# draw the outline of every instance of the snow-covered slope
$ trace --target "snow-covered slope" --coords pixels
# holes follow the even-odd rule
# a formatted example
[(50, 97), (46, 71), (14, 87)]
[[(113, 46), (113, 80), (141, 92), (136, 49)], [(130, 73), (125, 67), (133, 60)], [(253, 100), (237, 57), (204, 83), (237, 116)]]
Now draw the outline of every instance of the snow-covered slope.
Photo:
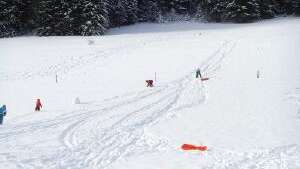
[[(27, 169), (94, 169), (98, 168), (119, 169), (123, 168), (150, 169), (156, 168), (167, 169), (223, 169), (285, 168), (294, 169), (300, 168), (300, 47), (300, 18), (287, 18), (248, 24), (207, 24), (196, 23), (144, 24), (114, 29), (105, 37), (26, 37), (7, 39), (0, 39), (0, 104), (7, 104), (8, 113), (4, 120), (4, 125), (0, 126), (0, 168), (14, 169), (18, 168)], [(185, 143), (208, 146), (208, 152), (185, 152), (179, 148)], [(195, 71), (200, 66), (204, 76), (211, 79), (203, 82), (195, 78)], [(42, 99), (43, 107), (41, 112), (33, 112), (36, 98)], [(145, 80), (156, 78), (155, 88), (145, 88)], [(76, 98), (80, 98), (80, 104), (74, 104)]]

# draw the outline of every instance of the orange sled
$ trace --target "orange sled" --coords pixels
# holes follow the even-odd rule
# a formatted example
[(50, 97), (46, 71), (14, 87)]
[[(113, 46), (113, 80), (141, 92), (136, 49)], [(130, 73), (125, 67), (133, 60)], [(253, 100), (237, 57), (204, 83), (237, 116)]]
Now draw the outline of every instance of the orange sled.
[(197, 146), (189, 144), (184, 144), (180, 147), (184, 150), (193, 150), (206, 151), (207, 150), (207, 146)]

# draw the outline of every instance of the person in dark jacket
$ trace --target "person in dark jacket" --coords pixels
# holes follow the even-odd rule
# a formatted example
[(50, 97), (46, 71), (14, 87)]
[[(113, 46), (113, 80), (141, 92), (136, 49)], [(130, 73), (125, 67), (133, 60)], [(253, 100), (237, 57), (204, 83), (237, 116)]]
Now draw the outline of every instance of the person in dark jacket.
[(196, 70), (196, 78), (200, 78), (198, 77), (202, 78), (201, 71), (199, 68)]
[(0, 109), (0, 125), (2, 125), (4, 116), (6, 116), (7, 110), (6, 109), (6, 105), (3, 105)]
[(153, 87), (154, 85), (153, 84), (153, 80), (146, 80), (147, 86), (148, 87)]

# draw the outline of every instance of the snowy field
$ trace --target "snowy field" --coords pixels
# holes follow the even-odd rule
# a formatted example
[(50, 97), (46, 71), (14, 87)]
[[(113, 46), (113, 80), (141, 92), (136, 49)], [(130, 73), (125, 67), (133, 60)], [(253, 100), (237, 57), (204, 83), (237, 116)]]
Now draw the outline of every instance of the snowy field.
[[(282, 18), (249, 24), (215, 24), (186, 22), (162, 24), (143, 24), (113, 29), (104, 37), (24, 37), (5, 39), (0, 39), (0, 104), (7, 104), (8, 112), (0, 129), (0, 169), (7, 169), (300, 169), (300, 18)], [(180, 148), (183, 143), (208, 146), (208, 151), (184, 151)], [(203, 82), (195, 78), (195, 72), (198, 67), (202, 70), (203, 75), (211, 79)], [(35, 100), (41, 98), (43, 107), (41, 112), (34, 112)], [(156, 79), (154, 88), (147, 88), (145, 83), (147, 79)], [(75, 104), (75, 98), (80, 98), (80, 104)]]

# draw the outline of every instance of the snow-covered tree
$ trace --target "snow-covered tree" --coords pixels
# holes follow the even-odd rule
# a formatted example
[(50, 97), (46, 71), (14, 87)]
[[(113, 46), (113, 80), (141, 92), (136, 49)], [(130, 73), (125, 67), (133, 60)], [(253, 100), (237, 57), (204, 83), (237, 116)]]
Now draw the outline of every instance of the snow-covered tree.
[(160, 0), (156, 2), (158, 2), (158, 5), (162, 13), (164, 14), (172, 12), (178, 14), (192, 14), (196, 13), (196, 12), (198, 5), (198, 3), (202, 0)]
[(36, 16), (35, 21), (37, 25), (37, 34), (39, 35), (46, 36), (59, 35), (57, 36), (68, 35), (72, 35), (72, 31), (71, 18), (69, 17), (71, 10), (72, 12), (72, 7), (70, 3), (66, 1), (58, 0), (42, 0), (38, 2), (36, 12)]
[(125, 24), (133, 24), (137, 22), (138, 20), (137, 14), (138, 12), (138, 4), (137, 0), (125, 0), (125, 2), (123, 3), (125, 6), (126, 13), (127, 15), (127, 19), (126, 17), (127, 23)]
[(157, 4), (162, 14), (165, 14), (169, 12), (170, 10), (170, 0), (157, 0)]
[(0, 0), (0, 37), (5, 37), (14, 36), (25, 33), (27, 29), (27, 23), (26, 10), (27, 9), (30, 2), (29, 0)]
[(292, 0), (292, 2), (293, 14), (298, 15), (296, 16), (300, 16), (300, 0)]
[(272, 0), (261, 0), (259, 1), (259, 5), (260, 17), (263, 19), (269, 19), (275, 17), (274, 5), (273, 6)]
[(192, 1), (190, 0), (174, 0), (172, 5), (173, 5), (172, 7), (175, 11), (176, 13), (181, 14), (188, 14), (191, 9)]
[(144, 22), (150, 21), (152, 22), (157, 21), (160, 14), (158, 6), (156, 2), (156, 0), (139, 0), (138, 3), (138, 17), (139, 21)]
[(93, 35), (100, 35), (104, 34), (104, 33), (108, 27), (108, 13), (107, 9), (106, 4), (103, 0), (75, 0), (72, 4), (71, 12), (69, 14), (67, 19), (69, 19), (72, 27), (72, 31), (74, 35), (82, 35), (86, 36)]
[(119, 26), (124, 25), (127, 23), (127, 15), (126, 11), (125, 6), (122, 2), (121, 0), (115, 0), (111, 2), (109, 10), (109, 13), (110, 27), (115, 27)]
[(104, 33), (108, 26), (108, 18), (107, 14), (106, 3), (102, 0), (71, 0), (67, 1), (59, 0), (41, 0), (39, 3), (37, 13), (37, 19), (38, 27), (37, 31), (38, 35), (47, 35), (45, 36), (54, 35), (99, 35)]
[(241, 23), (250, 22), (260, 18), (259, 4), (258, 0), (233, 0), (227, 4), (225, 11), (226, 11), (225, 14), (224, 19), (227, 21), (232, 21)]
[(109, 15), (110, 25), (111, 27), (115, 27), (124, 25), (133, 24), (137, 22), (138, 22), (138, 1), (136, 0), (112, 0), (109, 4)]
[(277, 15), (281, 15), (292, 14), (292, 0), (272, 0), (272, 2), (274, 5), (274, 10)]
[(6, 37), (19, 35), (33, 30), (39, 35), (100, 35), (104, 33), (107, 28), (132, 24), (137, 22), (158, 21), (162, 15), (167, 19), (178, 18), (178, 14), (186, 15), (193, 15), (199, 18), (206, 18), (208, 21), (221, 22), (227, 21), (232, 22), (250, 22), (259, 19), (264, 19), (271, 18), (277, 15), (300, 15), (300, 0), (0, 0), (0, 37)]
[(227, 6), (229, 2), (226, 0), (204, 0), (200, 2), (201, 11), (205, 17), (206, 17), (208, 21), (222, 22), (225, 15), (226, 9)]

